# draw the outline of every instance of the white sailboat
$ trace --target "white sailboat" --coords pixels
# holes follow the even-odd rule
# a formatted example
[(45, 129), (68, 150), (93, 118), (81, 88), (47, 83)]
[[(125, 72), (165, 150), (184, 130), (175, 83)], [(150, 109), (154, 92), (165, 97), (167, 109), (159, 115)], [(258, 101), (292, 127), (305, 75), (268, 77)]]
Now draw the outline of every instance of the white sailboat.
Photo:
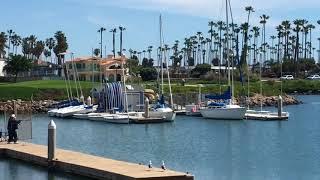
[[(231, 82), (230, 71), (229, 50), (229, 37), (228, 28), (226, 28), (226, 45), (227, 53), (226, 60), (228, 63), (228, 85), (229, 87), (227, 91), (223, 94), (219, 96), (207, 96), (207, 98), (214, 100), (222, 100), (227, 101), (226, 103), (222, 103), (210, 102), (206, 107), (202, 107), (200, 110), (201, 115), (206, 118), (213, 119), (234, 120), (241, 120), (245, 117), (246, 109), (245, 107), (242, 107), (238, 105), (233, 104), (233, 89), (234, 87), (233, 82), (231, 86)], [(228, 0), (226, 0), (226, 22), (227, 26), (229, 24), (228, 19)]]
[[(160, 51), (161, 71), (161, 95), (159, 100), (155, 107), (151, 108), (150, 113), (149, 111), (150, 118), (163, 118), (167, 121), (174, 121), (176, 116), (176, 112), (174, 112), (174, 110), (166, 104), (164, 99), (163, 92), (164, 94), (163, 85), (163, 79), (164, 67), (163, 66), (165, 62), (167, 73), (169, 88), (170, 100), (170, 104), (173, 105), (173, 101), (171, 87), (170, 78), (169, 74), (168, 65), (166, 57), (166, 53), (162, 51), (163, 38), (162, 31), (162, 19), (161, 14), (159, 18), (160, 32)], [(165, 61), (163, 64), (163, 57)]]
[[(282, 97), (283, 96), (279, 95), (278, 100), (278, 112), (266, 111), (263, 110), (262, 103), (262, 99), (260, 102), (260, 110), (253, 110), (249, 108), (249, 102), (248, 104), (248, 108), (245, 114), (246, 118), (246, 119), (259, 120), (266, 120), (264, 121), (271, 120), (287, 120), (289, 117), (289, 113), (287, 112), (283, 112), (282, 106), (283, 107), (282, 101)], [(262, 70), (261, 69), (261, 57), (260, 59), (260, 93), (262, 96), (262, 81), (261, 74)], [(281, 82), (281, 95), (282, 93), (282, 80)], [(281, 64), (281, 75), (282, 73), (282, 62)], [(248, 94), (248, 100), (249, 98), (249, 93)], [(249, 90), (247, 91), (249, 92)]]

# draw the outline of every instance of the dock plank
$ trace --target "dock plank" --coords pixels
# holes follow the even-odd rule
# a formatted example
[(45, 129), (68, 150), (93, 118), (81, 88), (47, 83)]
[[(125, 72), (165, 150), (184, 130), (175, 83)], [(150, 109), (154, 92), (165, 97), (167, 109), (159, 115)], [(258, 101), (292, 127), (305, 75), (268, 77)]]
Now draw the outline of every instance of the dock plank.
[[(159, 168), (153, 168), (149, 169), (146, 165), (142, 165), (110, 159), (86, 154), (67, 150), (58, 149), (56, 153), (56, 157), (55, 164), (57, 169), (64, 171), (82, 175), (99, 179), (110, 179), (114, 180), (131, 179), (162, 179), (193, 180), (193, 176), (189, 174), (174, 171), (170, 170), (163, 170)], [(23, 142), (19, 144), (0, 144), (0, 154), (7, 156), (7, 157), (19, 159), (26, 161), (30, 161), (37, 164), (42, 165), (47, 165), (47, 146), (32, 144)]]

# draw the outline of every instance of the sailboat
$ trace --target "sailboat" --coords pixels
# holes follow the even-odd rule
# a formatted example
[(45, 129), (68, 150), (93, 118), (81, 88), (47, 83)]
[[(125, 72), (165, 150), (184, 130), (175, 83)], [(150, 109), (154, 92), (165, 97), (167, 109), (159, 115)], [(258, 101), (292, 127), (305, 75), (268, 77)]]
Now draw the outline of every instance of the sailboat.
[[(260, 101), (260, 110), (253, 110), (249, 108), (249, 102), (248, 104), (248, 108), (245, 115), (246, 117), (246, 119), (259, 120), (287, 120), (289, 117), (289, 113), (287, 112), (283, 112), (282, 106), (283, 107), (282, 101), (282, 97), (283, 96), (279, 95), (278, 100), (278, 112), (264, 111), (263, 112), (262, 101)], [(259, 65), (260, 75), (260, 93), (262, 96), (262, 77), (261, 72), (262, 74), (261, 63), (261, 57), (260, 59)], [(282, 61), (281, 63), (281, 78), (282, 76)], [(282, 79), (281, 81), (281, 95), (282, 93)], [(248, 86), (248, 100), (249, 98), (249, 84)], [(264, 59), (266, 59), (265, 56)]]
[[(82, 90), (78, 75), (77, 69), (73, 60), (73, 53), (71, 53), (71, 62), (73, 70), (74, 81), (76, 90), (77, 98), (76, 100), (73, 96), (69, 75), (67, 70), (63, 71), (67, 74), (64, 75), (64, 77), (68, 98), (70, 100), (62, 102), (57, 105), (57, 108), (49, 110), (48, 113), (49, 116), (59, 117), (63, 118), (64, 117), (71, 117), (73, 114), (78, 113), (87, 113), (92, 112), (96, 110), (97, 106), (89, 104), (87, 106), (84, 102), (84, 99)], [(66, 53), (61, 53), (58, 55), (66, 55)], [(80, 91), (80, 98), (79, 95), (78, 88)]]
[[(173, 100), (172, 95), (170, 78), (169, 74), (168, 65), (166, 57), (166, 54), (163, 54), (162, 50), (163, 46), (162, 47), (163, 43), (162, 24), (162, 19), (161, 14), (159, 18), (160, 32), (160, 59), (159, 59), (161, 63), (161, 88), (160, 97), (157, 102), (155, 106), (151, 108), (151, 110), (149, 113), (151, 118), (163, 118), (167, 121), (174, 121), (176, 116), (176, 112), (167, 104), (165, 102), (163, 86), (164, 66), (165, 63), (167, 74), (169, 87), (170, 101), (171, 107), (173, 104)], [(164, 63), (163, 60), (163, 56), (164, 58)]]
[[(228, 63), (228, 89), (223, 94), (219, 95), (209, 95), (205, 97), (210, 100), (206, 107), (204, 107), (200, 108), (200, 112), (203, 117), (211, 119), (235, 120), (240, 120), (244, 119), (246, 111), (246, 108), (241, 106), (233, 104), (233, 90), (234, 86), (233, 82), (231, 85), (230, 71), (230, 67), (229, 54), (230, 54), (229, 47), (229, 37), (228, 28), (226, 28), (226, 45), (227, 53), (226, 60)], [(226, 24), (229, 24), (228, 19), (228, 0), (226, 0)], [(219, 102), (222, 101), (222, 103)]]

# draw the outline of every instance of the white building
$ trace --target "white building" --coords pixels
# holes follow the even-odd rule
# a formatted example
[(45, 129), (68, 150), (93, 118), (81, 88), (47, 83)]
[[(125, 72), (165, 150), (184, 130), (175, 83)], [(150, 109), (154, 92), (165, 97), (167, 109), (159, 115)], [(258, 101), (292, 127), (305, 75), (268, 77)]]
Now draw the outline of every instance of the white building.
[(5, 76), (5, 72), (4, 74), (3, 69), (5, 65), (5, 59), (0, 59), (0, 77), (1, 77)]

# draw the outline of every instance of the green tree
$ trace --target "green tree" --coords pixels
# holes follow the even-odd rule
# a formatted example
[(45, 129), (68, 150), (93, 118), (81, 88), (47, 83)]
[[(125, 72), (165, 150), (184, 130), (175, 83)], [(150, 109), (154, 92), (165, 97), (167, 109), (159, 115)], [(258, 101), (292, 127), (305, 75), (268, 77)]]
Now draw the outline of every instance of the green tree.
[(68, 48), (67, 38), (66, 38), (65, 34), (61, 31), (57, 31), (54, 36), (56, 40), (57, 43), (56, 44), (53, 49), (53, 50), (55, 54), (58, 58), (58, 64), (60, 67), (58, 70), (58, 76), (60, 76), (61, 78), (62, 72), (61, 74), (62, 66), (63, 62), (62, 61), (63, 55), (58, 55), (61, 53), (65, 53)]
[(155, 68), (153, 67), (144, 67), (146, 68), (141, 68), (140, 73), (140, 75), (143, 81), (156, 80), (157, 78), (157, 72)]
[(6, 45), (6, 43), (8, 39), (7, 38), (7, 34), (6, 36), (5, 32), (1, 32), (0, 35), (0, 58), (4, 58), (6, 53), (5, 49), (9, 46)]
[(93, 53), (97, 58), (100, 54), (100, 50), (101, 49), (95, 48), (93, 52)]
[(52, 49), (53, 49), (55, 45), (55, 41), (54, 38), (51, 37), (51, 38), (46, 39), (46, 43), (45, 41), (46, 45), (50, 51), (51, 64), (52, 62), (53, 64), (52, 57)]
[(192, 76), (195, 77), (201, 77), (199, 76), (204, 75), (207, 74), (210, 70), (211, 72), (211, 65), (207, 64), (198, 64), (192, 71)]
[(22, 72), (30, 70), (32, 66), (32, 60), (26, 58), (26, 57), (19, 55), (11, 55), (7, 61), (6, 60), (6, 65), (5, 65), (3, 70), (8, 74), (14, 75), (15, 79), (15, 82), (17, 79), (17, 75), (18, 77), (19, 72)]
[(35, 43), (35, 47), (33, 49), (33, 53), (36, 58), (39, 59), (44, 50), (45, 46), (45, 43), (42, 41), (38, 41)]

